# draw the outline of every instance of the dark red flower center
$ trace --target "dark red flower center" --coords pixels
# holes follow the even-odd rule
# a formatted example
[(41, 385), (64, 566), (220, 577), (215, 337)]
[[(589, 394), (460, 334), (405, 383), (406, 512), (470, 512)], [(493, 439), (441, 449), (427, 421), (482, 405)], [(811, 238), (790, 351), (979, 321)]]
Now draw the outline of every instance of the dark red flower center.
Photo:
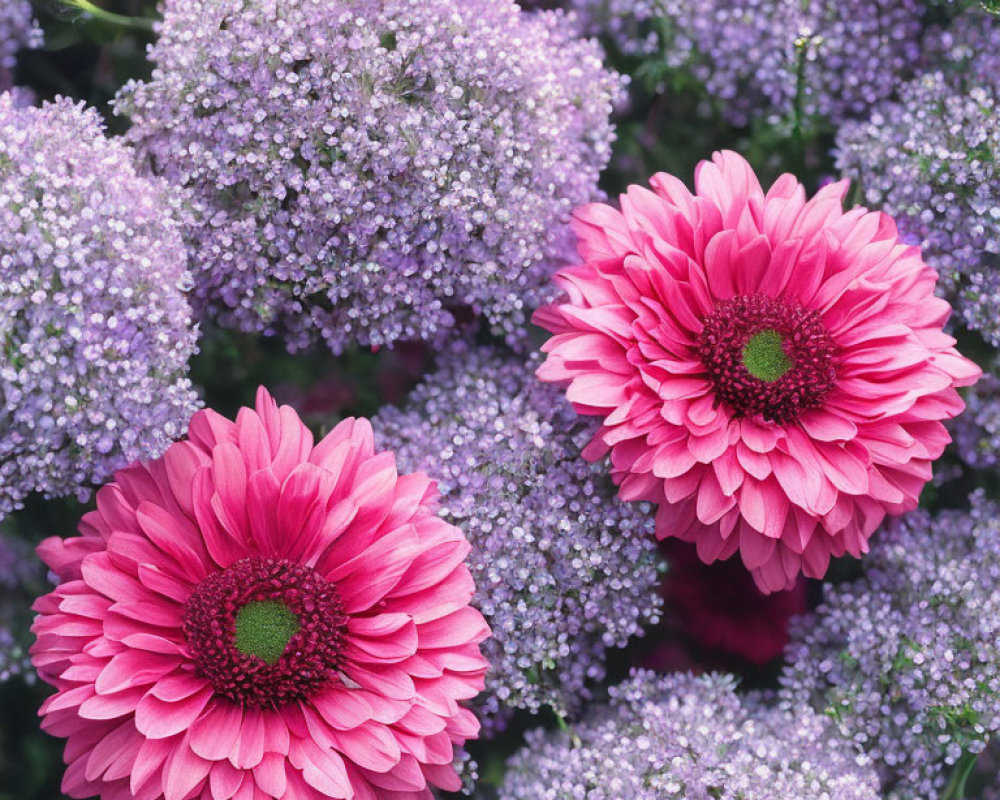
[(704, 327), (698, 342), (698, 355), (706, 368), (718, 399), (726, 404), (739, 416), (759, 416), (768, 421), (786, 423), (795, 419), (803, 411), (819, 407), (837, 378), (837, 347), (824, 327), (818, 312), (763, 295), (736, 296), (719, 304), (703, 321)]
[(215, 690), (237, 702), (269, 707), (309, 696), (335, 676), (341, 664), (346, 618), (337, 588), (308, 567), (285, 560), (270, 559), (257, 556), (239, 560), (223, 571), (208, 576), (198, 585), (186, 604), (182, 627), (199, 672), (213, 683)]

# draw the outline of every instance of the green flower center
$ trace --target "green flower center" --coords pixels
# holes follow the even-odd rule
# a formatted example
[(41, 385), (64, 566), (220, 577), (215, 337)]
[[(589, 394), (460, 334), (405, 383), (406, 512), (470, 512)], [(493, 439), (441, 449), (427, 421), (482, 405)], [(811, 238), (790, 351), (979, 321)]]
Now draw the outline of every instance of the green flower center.
[(770, 383), (778, 380), (792, 367), (792, 363), (785, 353), (782, 344), (782, 336), (777, 330), (765, 329), (755, 334), (744, 347), (742, 353), (742, 363), (750, 374), (762, 381)]
[(273, 664), (281, 658), (291, 638), (298, 632), (300, 625), (298, 618), (285, 604), (277, 601), (256, 601), (247, 603), (238, 611), (235, 622), (235, 647), (243, 654), (256, 656), (269, 664)]

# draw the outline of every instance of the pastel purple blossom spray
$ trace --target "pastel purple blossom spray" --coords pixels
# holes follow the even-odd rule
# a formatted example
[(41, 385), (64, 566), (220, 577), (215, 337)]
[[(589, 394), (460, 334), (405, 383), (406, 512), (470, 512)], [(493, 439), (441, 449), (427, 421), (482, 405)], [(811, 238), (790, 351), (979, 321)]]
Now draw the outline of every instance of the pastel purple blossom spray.
[(185, 293), (190, 281), (182, 238), (172, 214), (172, 198), (164, 184), (137, 176), (132, 165), (132, 155), (122, 142), (106, 139), (98, 114), (64, 98), (37, 108), (18, 108), (10, 93), (0, 95), (0, 518), (18, 507), (29, 492), (86, 497), (91, 487), (134, 459), (154, 457), (183, 432), (198, 402), (187, 375), (188, 361), (196, 347), (196, 335)]

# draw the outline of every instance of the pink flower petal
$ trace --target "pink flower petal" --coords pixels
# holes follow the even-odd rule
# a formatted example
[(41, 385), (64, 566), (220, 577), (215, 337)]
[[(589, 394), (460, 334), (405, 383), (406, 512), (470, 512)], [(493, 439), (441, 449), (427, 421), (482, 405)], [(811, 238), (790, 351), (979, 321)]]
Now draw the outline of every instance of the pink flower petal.
[(135, 706), (135, 726), (146, 738), (159, 739), (170, 737), (188, 729), (199, 716), (212, 695), (212, 689), (205, 687), (191, 696), (175, 702), (167, 702), (148, 692)]
[[(241, 733), (243, 711), (241, 707), (226, 698), (214, 698), (206, 707), (203, 714), (190, 727), (190, 747), (195, 754), (209, 761), (220, 761), (228, 757)], [(223, 780), (222, 774), (218, 780)]]

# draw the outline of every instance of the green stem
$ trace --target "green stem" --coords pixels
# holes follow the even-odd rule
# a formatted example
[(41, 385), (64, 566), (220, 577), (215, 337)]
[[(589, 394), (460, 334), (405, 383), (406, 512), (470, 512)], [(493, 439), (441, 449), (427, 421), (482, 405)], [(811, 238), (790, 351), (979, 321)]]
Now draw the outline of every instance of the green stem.
[(569, 727), (564, 716), (557, 709), (553, 708), (554, 713), (558, 727), (563, 732), (569, 732)]
[(118, 14), (101, 8), (88, 0), (57, 0), (62, 4), (68, 7), (73, 8), (93, 18), (116, 26), (149, 32), (153, 30), (154, 20), (143, 17), (134, 17)]
[(555, 716), (557, 724), (560, 730), (568, 735), (574, 747), (582, 747), (582, 742), (575, 732), (567, 722), (562, 713), (553, 707), (550, 706)]
[(951, 778), (942, 795), (940, 800), (964, 800), (966, 783), (974, 768), (978, 759), (978, 754), (966, 751), (955, 765)]
[(805, 74), (807, 55), (809, 40), (801, 36), (795, 43), (797, 60), (796, 67), (796, 86), (793, 109), (793, 139), (800, 166), (805, 164), (805, 140), (803, 128), (804, 114)]

